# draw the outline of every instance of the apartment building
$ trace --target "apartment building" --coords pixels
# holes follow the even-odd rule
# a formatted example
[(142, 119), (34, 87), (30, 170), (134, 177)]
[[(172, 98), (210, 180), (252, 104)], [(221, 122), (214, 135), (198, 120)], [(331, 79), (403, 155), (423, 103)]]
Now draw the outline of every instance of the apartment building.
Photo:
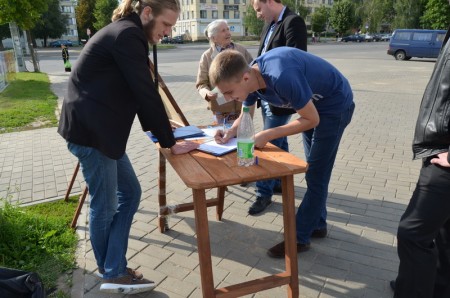
[(180, 0), (181, 8), (181, 13), (179, 19), (173, 29), (172, 36), (184, 35), (186, 39), (190, 39), (193, 41), (206, 39), (204, 32), (207, 25), (212, 21), (216, 19), (226, 19), (228, 22), (232, 36), (245, 36), (245, 29), (243, 25), (243, 19), (247, 10), (247, 0)]
[(66, 31), (61, 37), (61, 39), (65, 39), (73, 41), (78, 42), (78, 35), (76, 19), (75, 13), (75, 9), (77, 5), (77, 0), (60, 0), (60, 6), (62, 14), (66, 15), (67, 16), (67, 20)]
[[(201, 40), (205, 40), (204, 30), (209, 23), (216, 19), (227, 19), (233, 37), (241, 37), (247, 35), (243, 21), (250, 4), (250, 0), (180, 0), (182, 10), (179, 19), (173, 29), (172, 36), (184, 35), (185, 39), (194, 41)], [(297, 0), (303, 2), (303, 5), (308, 7), (310, 13), (305, 20), (309, 29), (311, 17), (310, 16), (314, 11), (314, 9), (322, 5), (331, 6), (334, 0)]]

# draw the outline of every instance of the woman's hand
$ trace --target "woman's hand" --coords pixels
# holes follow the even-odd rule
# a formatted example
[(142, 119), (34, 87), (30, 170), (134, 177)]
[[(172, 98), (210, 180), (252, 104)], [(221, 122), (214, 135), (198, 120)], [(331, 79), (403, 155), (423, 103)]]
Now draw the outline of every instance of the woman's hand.
[(217, 99), (218, 94), (214, 92), (210, 91), (209, 90), (206, 94), (206, 100), (209, 101)]
[(438, 154), (436, 158), (431, 159), (430, 163), (435, 164), (442, 166), (443, 167), (450, 167), (450, 164), (448, 162), (448, 152), (446, 152)]
[(187, 141), (181, 141), (183, 142), (178, 142), (173, 146), (170, 149), (172, 154), (183, 154), (189, 152), (198, 148), (199, 146), (199, 144), (195, 142)]

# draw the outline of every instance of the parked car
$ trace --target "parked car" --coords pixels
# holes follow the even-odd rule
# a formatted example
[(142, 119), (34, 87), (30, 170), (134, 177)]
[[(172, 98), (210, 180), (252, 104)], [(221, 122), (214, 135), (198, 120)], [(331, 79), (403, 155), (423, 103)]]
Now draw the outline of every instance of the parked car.
[(364, 36), (364, 40), (367, 42), (369, 42), (374, 41), (374, 36), (371, 34), (365, 34)]
[(69, 46), (73, 46), (73, 45), (72, 41), (68, 40), (56, 40), (49, 43), (50, 48), (51, 47), (61, 47), (61, 45)]
[(381, 34), (377, 33), (373, 33), (375, 34), (372, 34), (373, 38), (373, 41), (377, 41), (375, 42), (381, 41)]
[(161, 40), (161, 44), (167, 44), (171, 43), (171, 37), (167, 36), (164, 36)]
[(391, 34), (382, 34), (381, 37), (381, 41), (390, 41), (390, 40), (392, 36)]
[(179, 36), (176, 36), (171, 39), (171, 43), (174, 44), (182, 44), (184, 43), (184, 39), (182, 35), (177, 35)]
[(342, 37), (341, 41), (346, 42), (350, 41), (355, 42), (361, 42), (365, 41), (365, 36), (363, 35), (357, 34), (353, 34), (348, 36)]
[(426, 58), (437, 58), (441, 48), (446, 32), (446, 30), (435, 30), (413, 29), (397, 29), (393, 34), (389, 44), (387, 54), (394, 56), (396, 60), (408, 60), (413, 57)]

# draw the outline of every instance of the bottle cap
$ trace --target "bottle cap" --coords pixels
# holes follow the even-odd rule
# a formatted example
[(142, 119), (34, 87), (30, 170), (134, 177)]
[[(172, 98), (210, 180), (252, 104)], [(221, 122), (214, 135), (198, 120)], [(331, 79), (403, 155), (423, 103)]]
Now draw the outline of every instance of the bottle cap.
[(243, 108), (243, 112), (249, 112), (249, 107), (244, 106)]

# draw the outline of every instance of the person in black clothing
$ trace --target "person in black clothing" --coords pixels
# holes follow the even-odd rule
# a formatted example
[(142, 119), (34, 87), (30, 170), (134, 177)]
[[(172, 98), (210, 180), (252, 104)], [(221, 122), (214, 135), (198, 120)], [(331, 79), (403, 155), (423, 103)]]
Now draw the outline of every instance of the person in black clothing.
[(64, 64), (65, 70), (66, 72), (70, 72), (71, 71), (71, 67), (67, 67), (66, 64), (67, 61), (69, 61), (69, 54), (67, 46), (63, 44), (61, 44), (62, 54), (62, 56)]
[[(282, 4), (280, 0), (251, 0), (250, 3), (255, 11), (258, 18), (265, 21), (265, 25), (262, 31), (260, 44), (258, 51), (258, 56), (275, 48), (285, 46), (297, 48), (307, 52), (307, 31), (305, 21), (298, 15)], [(281, 192), (281, 180), (279, 179), (256, 181), (256, 199), (247, 212), (251, 215), (255, 215), (264, 211), (272, 202), (272, 194)], [(290, 121), (291, 115), (296, 112), (292, 109), (276, 107), (268, 103), (261, 98), (258, 104), (261, 108), (264, 129), (269, 129), (284, 125)], [(276, 138), (270, 142), (286, 151), (290, 151), (287, 137)]]
[(161, 147), (175, 154), (182, 154), (198, 148), (198, 144), (193, 142), (176, 142), (162, 101), (151, 75), (149, 64), (149, 43), (154, 44), (158, 43), (160, 38), (170, 33), (180, 14), (180, 5), (178, 0), (123, 0), (113, 14), (112, 22), (97, 32), (88, 42), (81, 53), (68, 81), (68, 90), (64, 100), (58, 132), (67, 142), (69, 151), (78, 158), (85, 179), (89, 189), (90, 200), (89, 211), (89, 228), (90, 238), (99, 273), (103, 279), (100, 290), (111, 293), (137, 293), (151, 290), (156, 284), (144, 278), (142, 273), (127, 267), (126, 255), (130, 230), (134, 215), (138, 209), (142, 191), (137, 177), (126, 153), (126, 147), (132, 125), (137, 115), (143, 130), (152, 132), (157, 138)]
[(68, 59), (69, 61), (69, 53), (67, 48), (68, 47), (63, 44), (61, 44), (62, 53), (62, 57), (65, 64)]
[(416, 125), (413, 146), (414, 159), (422, 158), (422, 166), (417, 184), (410, 201), (400, 221), (397, 233), (398, 245), (398, 254), (400, 261), (398, 273), (396, 280), (390, 282), (395, 298), (446, 298), (450, 297), (450, 153), (450, 112), (449, 108), (450, 102), (450, 42), (448, 42), (450, 31), (450, 26), (445, 39), (430, 80), (424, 93)]

